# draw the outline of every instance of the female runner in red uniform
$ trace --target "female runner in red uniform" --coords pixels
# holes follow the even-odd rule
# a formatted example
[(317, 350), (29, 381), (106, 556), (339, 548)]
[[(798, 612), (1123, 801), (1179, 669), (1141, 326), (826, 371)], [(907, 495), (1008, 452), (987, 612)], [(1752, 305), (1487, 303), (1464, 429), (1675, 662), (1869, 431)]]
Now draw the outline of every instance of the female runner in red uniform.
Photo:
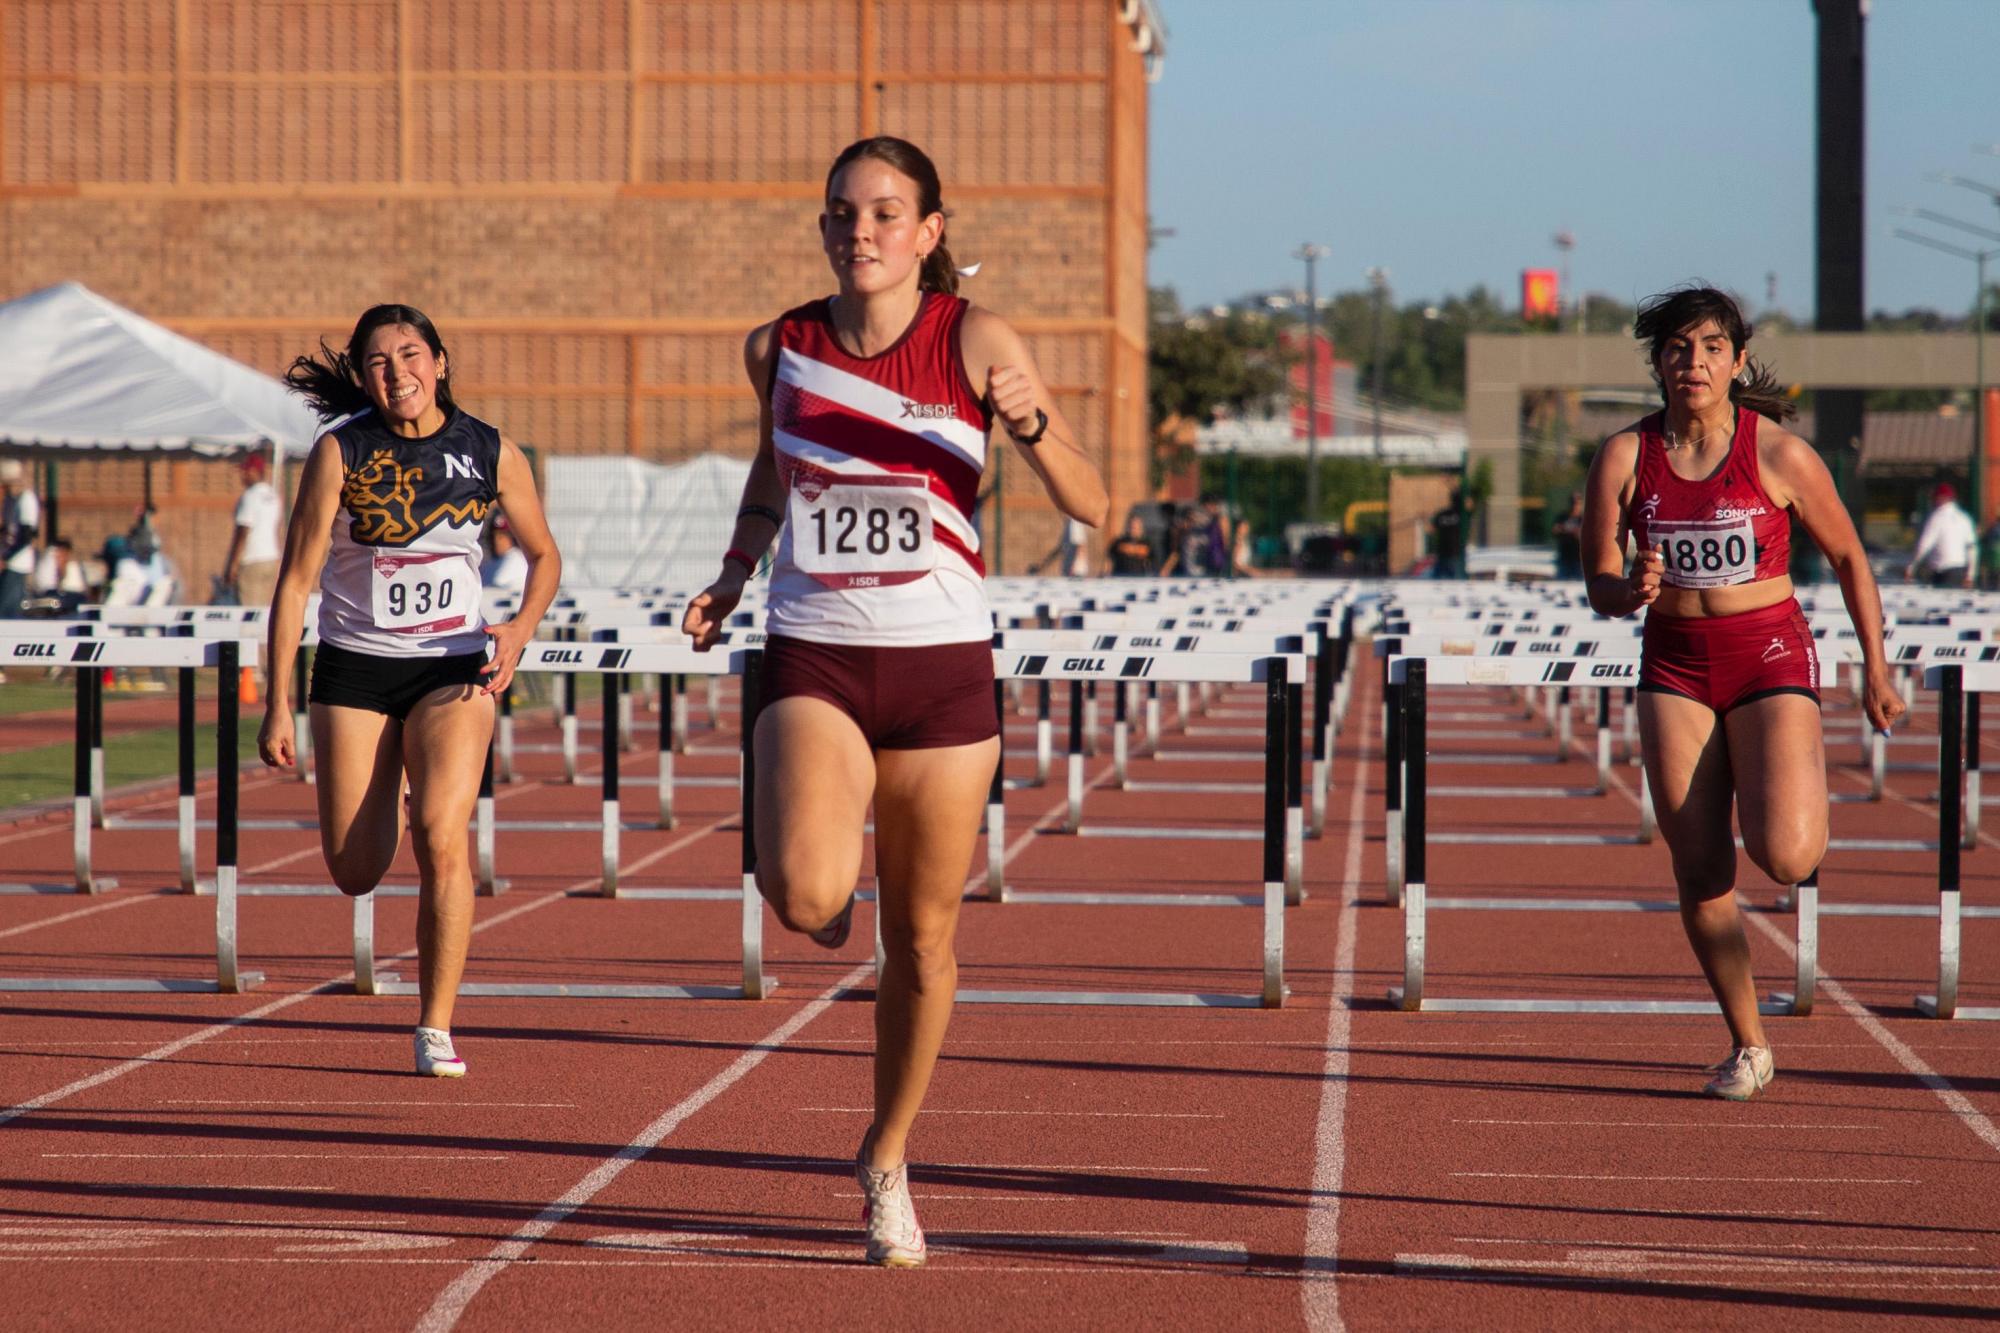
[[(1713, 1096), (1746, 1101), (1770, 1081), (1775, 1069), (1757, 1005), (1747, 941), (1735, 896), (1736, 857), (1731, 828), (1732, 799), (1749, 858), (1777, 884), (1795, 884), (1816, 869), (1828, 843), (1827, 796), (1814, 644), (1789, 579), (1790, 517), (1817, 543), (1838, 580), (1864, 655), (1863, 705), (1872, 724), (1886, 730), (1904, 711), (1884, 658), (1880, 600), (1862, 545), (1827, 470), (1809, 444), (1776, 424), (1794, 410), (1745, 350), (1753, 331), (1731, 296), (1709, 287), (1685, 287), (1648, 300), (1635, 321), (1666, 406), (1605, 441), (1589, 474), (1582, 538), (1589, 601), (1602, 614), (1622, 617), (1646, 607), (1639, 695), (1640, 744), (1662, 834), (1671, 854), (1685, 930), (1728, 1024), (1734, 1048), (1704, 1090)], [(1628, 572), (1624, 556), (1628, 532), (1637, 548)]]
[(1110, 501), (1014, 329), (958, 296), (937, 172), (923, 152), (904, 141), (879, 136), (844, 149), (829, 171), (819, 229), (839, 290), (753, 331), (745, 348), (746, 370), (761, 399), (760, 441), (720, 577), (692, 601), (682, 626), (701, 648), (713, 642), (774, 533), (779, 537), (768, 601), (765, 702), (754, 731), (759, 888), (786, 927), (836, 949), (847, 939), (872, 798), (884, 966), (877, 998), (874, 1117), (857, 1153), (869, 1261), (889, 1266), (921, 1265), (926, 1251), (906, 1185), (905, 1146), (940, 1050), (957, 985), (952, 936), (984, 803), (1000, 750), (978, 529), (972, 521), (993, 423), (1003, 427), (1063, 515), (1100, 527)]

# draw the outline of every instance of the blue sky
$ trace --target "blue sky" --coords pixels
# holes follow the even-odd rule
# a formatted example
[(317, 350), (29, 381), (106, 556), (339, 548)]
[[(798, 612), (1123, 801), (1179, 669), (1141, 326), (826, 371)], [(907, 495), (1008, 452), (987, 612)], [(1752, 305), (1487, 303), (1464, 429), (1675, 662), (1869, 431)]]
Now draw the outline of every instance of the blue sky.
[[(1521, 267), (1559, 265), (1551, 234), (1573, 231), (1572, 284), (1629, 300), (1699, 275), (1764, 303), (1767, 272), (1777, 274), (1778, 305), (1809, 318), (1813, 299), (1815, 18), (1810, 0), (1158, 0), (1171, 35), (1162, 80), (1151, 88), (1150, 184), (1153, 225), (1175, 230), (1152, 250), (1150, 281), (1175, 287), (1190, 306), (1304, 281), (1292, 252), (1306, 239), (1331, 247), (1318, 272), (1321, 292), (1362, 287), (1364, 268), (1386, 266), (1398, 300), (1434, 297), (1484, 283), (1516, 301)], [(2000, 157), (1974, 152), (1974, 145), (2000, 146), (2000, 0), (1873, 0), (1867, 31), (1866, 299), (1869, 309), (1970, 309), (1974, 265), (1893, 237), (1899, 224), (1979, 248), (2000, 243), (1892, 215), (1891, 206), (1925, 207), (2000, 231), (2000, 209), (1980, 193), (1924, 178), (1942, 170), (2000, 185)]]

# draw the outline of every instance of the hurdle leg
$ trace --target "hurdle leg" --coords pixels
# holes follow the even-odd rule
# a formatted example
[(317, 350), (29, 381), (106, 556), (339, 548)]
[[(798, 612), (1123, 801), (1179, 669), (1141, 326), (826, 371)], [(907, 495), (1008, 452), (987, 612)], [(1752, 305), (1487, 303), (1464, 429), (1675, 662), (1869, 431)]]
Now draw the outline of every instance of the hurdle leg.
[(309, 713), (309, 677), (306, 648), (302, 645), (294, 659), (294, 719), (295, 755), (300, 781), (309, 785), (316, 785), (316, 771), (311, 761), (312, 741)]
[(196, 706), (196, 673), (193, 667), (178, 668), (177, 757), (178, 764), (177, 841), (181, 892), (192, 894), (199, 891), (196, 866), (196, 799), (194, 730)]
[(745, 999), (767, 999), (778, 984), (764, 972), (763, 945), (764, 904), (757, 887), (754, 833), (755, 807), (755, 773), (753, 735), (760, 706), (762, 651), (747, 653), (741, 685), (741, 823), (740, 848), (742, 875), (741, 949), (743, 973), (742, 992)]
[(1886, 736), (1882, 733), (1871, 729), (1869, 747), (1870, 783), (1869, 800), (1880, 802), (1884, 797), (1887, 758), (1886, 745)]
[(618, 702), (621, 695), (618, 676), (607, 673), (601, 677), (603, 708), (602, 755), (603, 759), (601, 839), (601, 897), (616, 897), (622, 826), (619, 793), (619, 763), (620, 755)]
[(1809, 1016), (1813, 1009), (1816, 992), (1819, 916), (1818, 912), (1819, 900), (1818, 869), (1793, 888), (1795, 904), (1796, 980), (1790, 1011), (1797, 1016)]
[(1631, 764), (1639, 764), (1641, 759), (1637, 737), (1636, 710), (1636, 688), (1627, 686), (1624, 690), (1621, 705), (1621, 727), (1627, 759)]
[(635, 750), (637, 744), (630, 676), (620, 675), (615, 678), (618, 688), (618, 714), (622, 747), (627, 750)]
[(1334, 640), (1321, 634), (1312, 674), (1313, 692), (1313, 712), (1310, 721), (1312, 740), (1312, 764), (1311, 795), (1307, 809), (1307, 836), (1316, 839), (1323, 837), (1327, 788), (1326, 759), (1330, 709), (1333, 689)]
[(1121, 680), (1114, 685), (1114, 707), (1113, 744), (1115, 777), (1122, 790), (1128, 782), (1129, 738), (1127, 684)]
[(577, 677), (573, 672), (562, 675), (562, 714), (560, 723), (562, 755), (565, 780), (571, 784), (576, 784), (578, 775), (577, 737), (578, 727), (576, 713), (578, 688)]
[(1285, 880), (1286, 876), (1285, 849), (1286, 786), (1284, 729), (1288, 720), (1284, 662), (1280, 659), (1272, 662), (1265, 684), (1266, 732), (1265, 812), (1263, 846), (1263, 1007), (1282, 1007), (1286, 995), (1283, 976)]
[(1052, 764), (1052, 734), (1050, 684), (1047, 680), (1037, 680), (1038, 695), (1037, 704), (1035, 785), (1039, 786), (1047, 784)]
[(1148, 682), (1144, 715), (1145, 741), (1156, 753), (1159, 746), (1161, 719), (1161, 708), (1157, 682)]
[(672, 744), (671, 748), (676, 755), (686, 753), (688, 730), (688, 708), (686, 696), (687, 684), (685, 675), (674, 675), (673, 680), (673, 695), (670, 713)]
[[(1303, 682), (1291, 682), (1286, 685), (1286, 712), (1283, 742), (1286, 811), (1284, 828), (1286, 901), (1287, 905), (1298, 905), (1304, 901), (1303, 873), (1302, 744)], [(1282, 671), (1285, 664), (1281, 661), (1278, 665)]]
[(494, 746), (489, 745), (476, 804), (475, 825), (475, 896), (496, 896), (505, 890), (506, 884), (496, 877), (495, 866), (496, 845), (495, 840), (494, 789), (496, 774), (496, 754)]
[[(664, 719), (657, 729), (658, 784), (657, 789), (657, 824), (660, 829), (669, 830), (678, 826), (674, 803), (674, 758), (670, 726)], [(660, 691), (663, 696), (672, 697), (669, 679), (663, 675), (660, 679)]]
[(1074, 834), (1079, 830), (1083, 811), (1083, 770), (1084, 766), (1083, 745), (1083, 682), (1072, 680), (1070, 684), (1067, 760), (1067, 808), (1064, 831)]
[(1385, 684), (1384, 755), (1385, 791), (1385, 901), (1391, 908), (1401, 904), (1404, 884), (1404, 734), (1402, 708), (1405, 686), (1400, 683)]
[(512, 783), (515, 777), (514, 756), (514, 719), (512, 715), (512, 682), (501, 694), (499, 701), (499, 715), (496, 721), (497, 781)]
[(1408, 663), (1403, 711), (1405, 722), (1407, 808), (1405, 814), (1408, 835), (1406, 879), (1403, 885), (1404, 931), (1404, 980), (1401, 988), (1390, 991), (1391, 1002), (1405, 1012), (1417, 1012), (1423, 1008), (1427, 944), (1426, 811), (1424, 734), (1426, 706), (1424, 664), (1419, 658)]
[(1182, 734), (1186, 734), (1191, 710), (1190, 704), (1191, 696), (1190, 685), (1186, 682), (1177, 682), (1176, 687), (1176, 699), (1177, 721)]
[[(1004, 902), (1008, 898), (1004, 882), (1006, 843), (1004, 793), (1004, 776), (1005, 760), (1003, 739), (1002, 754), (997, 758), (989, 789), (985, 818), (985, 829), (987, 844), (987, 897), (989, 901)], [(1004, 700), (1001, 684), (995, 683), (995, 706), (1004, 726)], [(879, 905), (877, 915), (879, 935)]]
[(375, 942), (373, 892), (353, 897), (352, 928), (352, 949), (355, 973), (355, 988), (357, 993), (365, 995), (381, 994), (374, 962)]
[(1935, 1018), (1950, 1019), (1956, 1016), (1960, 972), (1961, 880), (1961, 849), (1957, 835), (1960, 822), (1959, 746), (1962, 734), (1963, 666), (1947, 666), (1939, 695), (1940, 764), (1938, 881), (1939, 885), (1939, 943), (1938, 988), (1935, 996), (1917, 996), (1917, 1009)]
[(1084, 690), (1083, 717), (1083, 753), (1089, 757), (1096, 757), (1099, 752), (1099, 724), (1100, 720), (1096, 681), (1086, 683)]
[(103, 684), (101, 671), (86, 672), (90, 676), (95, 703), (90, 720), (90, 813), (93, 826), (99, 829), (105, 828), (103, 745)]
[(705, 678), (705, 692), (706, 706), (710, 731), (720, 730), (721, 691), (720, 677), (714, 675), (710, 675)]
[(1610, 727), (1610, 699), (1608, 690), (1598, 690), (1596, 748), (1597, 770), (1595, 794), (1604, 796), (1610, 789), (1612, 754), (1612, 741)]
[(1566, 759), (1574, 737), (1573, 712), (1570, 686), (1562, 686), (1556, 691), (1559, 750)]
[(1964, 753), (1965, 787), (1961, 845), (1964, 850), (1976, 849), (1980, 830), (1981, 810), (1980, 753), (1980, 715), (1981, 693), (1968, 691), (1965, 698), (1965, 748)]
[(216, 935), (218, 972), (217, 989), (224, 993), (240, 993), (253, 988), (263, 980), (261, 973), (240, 970), (238, 961), (237, 890), (239, 772), (238, 767), (239, 711), (237, 688), (240, 676), (238, 645), (231, 639), (218, 644), (218, 691), (216, 823)]
[(80, 893), (95, 893), (101, 885), (93, 878), (91, 860), (92, 840), (90, 750), (91, 712), (102, 700), (93, 690), (93, 681), (101, 676), (97, 668), (86, 666), (75, 669), (76, 702), (73, 777), (73, 859), (75, 889)]

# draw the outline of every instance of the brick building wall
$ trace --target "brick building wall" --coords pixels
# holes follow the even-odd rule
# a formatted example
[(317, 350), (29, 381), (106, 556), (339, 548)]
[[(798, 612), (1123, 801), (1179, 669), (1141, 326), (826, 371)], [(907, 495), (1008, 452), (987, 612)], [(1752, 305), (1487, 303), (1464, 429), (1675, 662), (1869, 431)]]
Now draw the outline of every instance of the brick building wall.
[[(338, 346), (363, 307), (392, 298), (425, 308), (447, 340), (461, 402), (543, 453), (612, 453), (669, 461), (711, 450), (746, 456), (754, 447), (755, 408), (739, 363), (742, 337), (754, 325), (833, 286), (814, 229), (826, 165), (844, 144), (869, 133), (896, 133), (923, 145), (941, 169), (954, 257), (985, 265), (963, 293), (1016, 323), (1122, 509), (1145, 492), (1145, 66), (1139, 47), (1146, 5), (1094, 0), (0, 0), (0, 296), (69, 279), (272, 374), (323, 336)], [(164, 540), (198, 592), (222, 558), (237, 481), (228, 466), (176, 461), (152, 469)], [(138, 463), (63, 464), (63, 526), (84, 547), (126, 524), (142, 490)], [(1003, 467), (1004, 567), (1015, 570), (1053, 545), (1058, 525), (1027, 468)]]

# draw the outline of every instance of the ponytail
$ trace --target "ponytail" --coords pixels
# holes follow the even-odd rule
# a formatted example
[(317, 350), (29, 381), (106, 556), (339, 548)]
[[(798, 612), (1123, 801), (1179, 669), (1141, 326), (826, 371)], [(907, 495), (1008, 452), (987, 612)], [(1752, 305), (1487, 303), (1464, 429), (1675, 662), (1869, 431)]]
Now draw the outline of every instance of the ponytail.
[(330, 347), (322, 337), (318, 353), (298, 356), (285, 373), (284, 379), (289, 388), (304, 399), (306, 403), (323, 422), (346, 417), (373, 405), (359, 382), (359, 377), (347, 353)]
[(1730, 383), (1729, 396), (1732, 404), (1779, 422), (1797, 416), (1797, 408), (1769, 368), (1751, 357), (1746, 357), (1744, 372)]
[(923, 260), (919, 277), (919, 290), (932, 291), (947, 295), (956, 295), (961, 274), (954, 263), (942, 236), (939, 242)]

